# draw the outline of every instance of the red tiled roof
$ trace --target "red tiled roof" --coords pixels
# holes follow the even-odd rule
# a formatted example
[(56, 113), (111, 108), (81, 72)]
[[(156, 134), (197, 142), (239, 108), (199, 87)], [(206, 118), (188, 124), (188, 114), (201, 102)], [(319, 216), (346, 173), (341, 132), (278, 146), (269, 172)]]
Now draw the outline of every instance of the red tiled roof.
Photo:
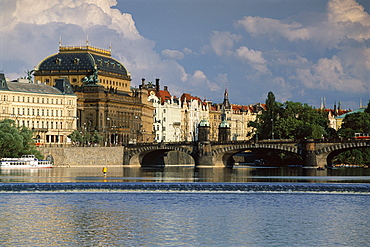
[(171, 99), (172, 96), (171, 95), (169, 92), (170, 91), (163, 90), (159, 90), (159, 92), (155, 90), (149, 90), (148, 93), (149, 94), (153, 91), (158, 98), (160, 98), (161, 102), (161, 104), (162, 104), (166, 101)]
[(181, 102), (185, 102), (184, 101), (188, 102), (192, 100), (196, 100), (204, 105), (206, 105), (206, 102), (203, 102), (200, 98), (195, 96), (191, 96), (191, 95), (187, 93), (183, 93), (181, 97)]

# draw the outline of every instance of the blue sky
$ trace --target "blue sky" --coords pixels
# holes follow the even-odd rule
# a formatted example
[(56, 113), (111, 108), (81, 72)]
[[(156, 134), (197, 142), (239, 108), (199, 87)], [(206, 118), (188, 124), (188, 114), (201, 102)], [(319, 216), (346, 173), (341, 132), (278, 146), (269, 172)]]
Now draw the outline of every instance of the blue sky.
[(361, 100), (365, 106), (370, 98), (370, 1), (364, 0), (190, 0), (55, 0), (42, 1), (21, 0), (0, 0), (1, 21), (0, 34), (0, 70), (12, 79), (25, 75), (23, 71), (32, 69), (45, 57), (58, 52), (58, 43), (61, 36), (63, 45), (84, 45), (87, 37), (90, 45), (106, 48), (112, 43), (112, 56), (122, 62), (131, 74), (133, 86), (138, 85), (143, 77), (152, 82), (157, 78), (161, 78), (161, 86), (168, 86), (171, 93), (179, 97), (184, 92), (218, 103), (222, 102), (224, 89), (228, 89), (231, 103), (246, 105), (265, 101), (268, 92), (273, 91), (278, 102), (299, 101), (316, 107), (320, 106), (321, 98), (325, 97), (327, 107), (331, 107), (339, 101), (344, 109), (358, 109)]

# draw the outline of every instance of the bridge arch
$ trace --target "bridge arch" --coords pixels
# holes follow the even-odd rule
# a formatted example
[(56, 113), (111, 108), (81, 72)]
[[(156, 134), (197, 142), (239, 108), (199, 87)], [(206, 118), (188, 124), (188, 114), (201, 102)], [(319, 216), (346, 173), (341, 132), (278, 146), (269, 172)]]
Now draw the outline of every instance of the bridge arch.
[(276, 143), (241, 143), (243, 144), (229, 145), (231, 144), (225, 145), (219, 145), (219, 147), (215, 148), (212, 153), (213, 157), (213, 161), (216, 166), (222, 166), (229, 167), (233, 166), (234, 161), (232, 157), (236, 154), (243, 151), (248, 150), (259, 149), (263, 149), (280, 150), (285, 152), (289, 152), (297, 154), (301, 154), (302, 152), (297, 146), (291, 145), (283, 145)]
[(137, 148), (128, 150), (125, 151), (125, 160), (124, 165), (133, 166), (140, 166), (144, 167), (157, 166), (164, 166), (164, 161), (159, 160), (164, 157), (166, 153), (173, 151), (179, 152), (181, 154), (185, 155), (190, 156), (194, 163), (195, 158), (191, 149), (179, 146), (173, 145), (150, 145), (146, 146), (138, 146)]
[(370, 147), (370, 141), (357, 141), (355, 142), (339, 143), (321, 148), (317, 149), (315, 152), (319, 160), (319, 163), (321, 163), (321, 165), (331, 166), (333, 158), (339, 154), (348, 150), (362, 148)]

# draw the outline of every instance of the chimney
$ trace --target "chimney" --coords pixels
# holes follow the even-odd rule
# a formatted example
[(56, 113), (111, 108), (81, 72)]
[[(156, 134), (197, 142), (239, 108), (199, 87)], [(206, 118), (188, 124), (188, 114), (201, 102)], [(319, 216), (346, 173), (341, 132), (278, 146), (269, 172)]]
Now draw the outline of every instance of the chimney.
[(164, 91), (168, 91), (168, 87), (166, 86), (164, 86)]
[(156, 80), (156, 90), (158, 93), (160, 89), (159, 82), (160, 79), (158, 77)]
[(142, 86), (146, 85), (145, 84), (145, 78), (142, 78)]

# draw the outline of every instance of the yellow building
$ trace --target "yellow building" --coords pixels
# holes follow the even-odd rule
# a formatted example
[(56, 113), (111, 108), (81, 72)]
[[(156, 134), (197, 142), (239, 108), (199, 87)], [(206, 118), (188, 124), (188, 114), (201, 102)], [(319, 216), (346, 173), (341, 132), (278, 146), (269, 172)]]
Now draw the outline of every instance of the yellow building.
[(64, 78), (70, 81), (74, 92), (77, 96), (77, 127), (80, 132), (92, 132), (97, 131), (104, 138), (107, 145), (117, 145), (141, 142), (153, 142), (152, 126), (153, 122), (153, 112), (154, 108), (151, 102), (147, 102), (148, 92), (146, 88), (131, 88), (131, 78), (129, 73), (123, 65), (117, 60), (111, 57), (111, 51), (90, 46), (88, 44), (85, 46), (59, 46), (59, 53), (52, 55), (42, 60), (35, 69), (34, 74), (35, 81), (53, 86), (58, 79)]
[(20, 126), (24, 125), (34, 131), (34, 137), (40, 145), (46, 145), (67, 144), (68, 140), (67, 136), (76, 128), (76, 120), (77, 98), (67, 81), (63, 80), (56, 80), (55, 88), (41, 83), (33, 83), (27, 79), (22, 79), (12, 82), (6, 80), (4, 74), (0, 74), (0, 120), (11, 119), (15, 121), (16, 125)]

